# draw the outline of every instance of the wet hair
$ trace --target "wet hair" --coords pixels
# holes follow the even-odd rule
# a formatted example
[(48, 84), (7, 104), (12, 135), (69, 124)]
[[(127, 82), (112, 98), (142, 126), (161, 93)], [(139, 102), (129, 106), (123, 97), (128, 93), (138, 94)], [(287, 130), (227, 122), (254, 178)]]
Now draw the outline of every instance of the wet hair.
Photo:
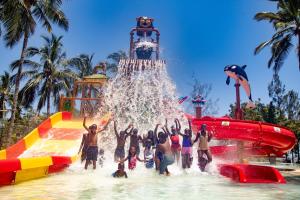
[(176, 134), (176, 129), (172, 124), (171, 128), (171, 132), (172, 134)]
[(153, 137), (154, 132), (151, 130), (149, 130), (147, 136), (148, 139), (150, 136)]
[(159, 143), (164, 143), (166, 140), (168, 136), (166, 133), (160, 132), (159, 133)]
[(120, 135), (125, 135), (127, 133), (124, 131), (120, 131)]
[(190, 134), (191, 132), (191, 130), (187, 128), (184, 130), (185, 135), (186, 134)]
[(125, 165), (124, 167), (124, 163), (120, 163), (118, 164), (118, 168), (119, 170), (123, 169), (124, 171)]
[(164, 133), (165, 132), (161, 132), (161, 130), (158, 134), (158, 138), (162, 138), (162, 137)]
[(97, 129), (97, 125), (95, 124), (93, 124), (89, 127), (92, 129)]
[(133, 147), (135, 150), (135, 152), (133, 156), (135, 156), (137, 154), (136, 149), (136, 147), (132, 146), (129, 148), (128, 155), (128, 157), (130, 161), (132, 154), (131, 156), (131, 151)]
[(138, 133), (138, 129), (134, 128), (133, 130), (133, 134), (137, 134)]

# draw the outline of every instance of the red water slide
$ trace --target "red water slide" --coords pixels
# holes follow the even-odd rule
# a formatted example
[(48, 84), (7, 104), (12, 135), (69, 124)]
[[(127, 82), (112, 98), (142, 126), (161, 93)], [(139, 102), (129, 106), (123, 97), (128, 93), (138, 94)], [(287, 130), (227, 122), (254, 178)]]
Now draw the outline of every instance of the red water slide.
[[(246, 157), (257, 156), (265, 156), (272, 155), (281, 156), (293, 148), (296, 143), (296, 138), (294, 133), (288, 129), (284, 127), (272, 124), (255, 121), (237, 120), (226, 117), (219, 118), (209, 117), (203, 117), (199, 119), (192, 118), (193, 131), (195, 132), (199, 130), (200, 127), (203, 123), (207, 125), (208, 130), (212, 132), (214, 140), (219, 140), (219, 144), (215, 146), (211, 146), (210, 150), (214, 156), (227, 160), (225, 165), (220, 165), (220, 173), (225, 176), (232, 178), (232, 179), (240, 182), (259, 183), (285, 183), (284, 179), (277, 170), (271, 167), (235, 164), (233, 162), (233, 158), (237, 158), (237, 147), (235, 141), (244, 141), (244, 151), (243, 155)], [(260, 178), (256, 178), (258, 174)], [(186, 117), (191, 118), (191, 115)]]

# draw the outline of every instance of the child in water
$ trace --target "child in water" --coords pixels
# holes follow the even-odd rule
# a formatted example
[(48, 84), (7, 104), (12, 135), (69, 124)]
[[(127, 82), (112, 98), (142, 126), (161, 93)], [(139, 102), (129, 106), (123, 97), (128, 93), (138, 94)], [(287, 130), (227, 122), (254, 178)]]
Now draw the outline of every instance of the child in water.
[(118, 170), (111, 175), (115, 178), (119, 178), (123, 177), (128, 178), (126, 171), (123, 169), (125, 168), (124, 163), (119, 163), (118, 166)]
[(145, 167), (149, 169), (154, 167), (154, 156), (152, 147), (152, 143), (151, 139), (147, 139), (145, 142), (144, 157), (145, 163)]
[(132, 131), (132, 134), (130, 134), (130, 148), (133, 147), (135, 147), (136, 151), (136, 154), (139, 155), (140, 153), (140, 148), (139, 143), (143, 141), (142, 137), (139, 135), (138, 134), (138, 129), (134, 128)]
[[(118, 122), (114, 121), (114, 130), (117, 140), (117, 146), (114, 153), (114, 158), (115, 162), (119, 162), (119, 160), (121, 160), (125, 158), (125, 145), (126, 139), (131, 133), (133, 129), (133, 127), (131, 123), (124, 131), (120, 131), (119, 135), (118, 132), (117, 127), (117, 123)], [(128, 132), (129, 128), (131, 130)]]
[(86, 117), (85, 115), (83, 122), (83, 126), (88, 132), (85, 142), (86, 144), (86, 158), (85, 167), (83, 168), (87, 169), (89, 164), (92, 162), (93, 164), (93, 169), (96, 169), (96, 163), (98, 155), (98, 133), (99, 133), (105, 130), (109, 124), (109, 121), (102, 129), (98, 129), (96, 124), (91, 125), (89, 128), (87, 128), (86, 123)]
[[(211, 162), (212, 160), (212, 156), (209, 150), (208, 141), (209, 143), (212, 137), (211, 133), (209, 133), (206, 129), (206, 124), (203, 124), (202, 123), (200, 132), (198, 132), (193, 144), (199, 139), (198, 148), (198, 160), (199, 166), (201, 171), (204, 171), (207, 164)], [(207, 159), (204, 158), (204, 154), (206, 155)]]
[(137, 149), (133, 146), (131, 146), (129, 150), (129, 153), (127, 157), (120, 162), (123, 163), (128, 160), (128, 169), (130, 170), (134, 170), (136, 168), (136, 164), (137, 160), (141, 162), (144, 162), (144, 160), (141, 160), (138, 156), (136, 150)]
[(171, 150), (174, 157), (176, 158), (177, 164), (179, 163), (181, 147), (179, 139), (178, 130), (179, 129), (176, 119), (175, 122), (176, 128), (173, 126), (171, 126), (171, 132), (169, 131), (168, 126), (167, 120), (166, 118), (165, 125), (165, 129), (163, 129), (166, 134), (170, 137), (171, 143)]
[(182, 148), (181, 152), (182, 160), (182, 167), (183, 169), (188, 168), (190, 168), (192, 163), (192, 131), (191, 124), (190, 120), (188, 121), (189, 127), (184, 130), (184, 134), (180, 133), (181, 127), (180, 123), (178, 119), (176, 119), (177, 122), (179, 126), (178, 130), (178, 134), (182, 136), (183, 137), (182, 142)]

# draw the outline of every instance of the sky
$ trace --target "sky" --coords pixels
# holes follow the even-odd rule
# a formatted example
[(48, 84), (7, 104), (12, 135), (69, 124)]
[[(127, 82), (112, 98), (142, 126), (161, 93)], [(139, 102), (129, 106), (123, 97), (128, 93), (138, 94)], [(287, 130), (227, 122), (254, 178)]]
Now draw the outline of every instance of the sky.
[[(235, 90), (233, 84), (228, 86), (225, 84), (226, 76), (223, 70), (225, 66), (230, 64), (247, 65), (246, 71), (251, 85), (253, 100), (261, 99), (265, 103), (270, 102), (267, 87), (272, 78), (272, 70), (267, 68), (267, 62), (270, 56), (270, 49), (266, 49), (258, 55), (254, 55), (254, 49), (257, 45), (271, 37), (273, 32), (272, 25), (266, 22), (256, 22), (253, 18), (257, 12), (266, 11), (276, 11), (276, 5), (272, 2), (265, 0), (219, 0), (215, 1), (201, 0), (82, 0), (67, 0), (63, 6), (63, 10), (70, 22), (70, 27), (68, 33), (56, 27), (52, 31), (57, 35), (64, 35), (63, 42), (68, 57), (73, 57), (82, 53), (95, 54), (95, 63), (105, 59), (108, 54), (120, 50), (129, 51), (129, 31), (136, 25), (136, 16), (147, 16), (155, 19), (154, 26), (160, 30), (161, 35), (160, 39), (162, 52), (161, 57), (167, 61), (168, 72), (177, 87), (178, 96), (190, 95), (191, 89), (191, 77), (194, 75), (204, 83), (212, 84), (213, 88), (210, 97), (214, 99), (219, 99), (218, 105), (219, 109), (218, 116), (224, 115), (228, 112), (229, 104), (235, 102)], [(294, 47), (280, 72), (280, 77), (288, 90), (292, 89), (299, 92), (300, 88), (300, 80), (296, 52)], [(9, 69), (9, 64), (20, 56), (20, 44), (11, 49), (6, 48), (4, 42), (0, 40), (0, 73)], [(41, 46), (42, 42), (40, 35), (47, 35), (46, 31), (39, 26), (34, 36), (29, 39), (29, 46)], [(242, 101), (248, 101), (246, 95), (243, 90), (241, 94)]]

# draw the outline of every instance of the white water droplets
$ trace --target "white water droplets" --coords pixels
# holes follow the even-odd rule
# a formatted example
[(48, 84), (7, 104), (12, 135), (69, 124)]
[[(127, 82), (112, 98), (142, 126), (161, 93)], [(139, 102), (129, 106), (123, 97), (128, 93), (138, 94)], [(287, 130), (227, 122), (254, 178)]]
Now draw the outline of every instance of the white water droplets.
[[(165, 61), (161, 60), (142, 60), (129, 59), (125, 60), (121, 60), (118, 67), (118, 72), (115, 78), (109, 81), (105, 94), (105, 104), (108, 110), (113, 113), (114, 119), (118, 121), (118, 127), (124, 129), (129, 123), (133, 123), (134, 127), (138, 128), (140, 134), (146, 133), (149, 130), (153, 130), (157, 122), (158, 123), (164, 124), (166, 118), (169, 119), (171, 124), (175, 118), (184, 119), (184, 114), (182, 109), (178, 102), (178, 99), (176, 95), (176, 88), (167, 73)], [(109, 137), (114, 137), (114, 134), (109, 134)], [(111, 141), (109, 138), (107, 141)]]

